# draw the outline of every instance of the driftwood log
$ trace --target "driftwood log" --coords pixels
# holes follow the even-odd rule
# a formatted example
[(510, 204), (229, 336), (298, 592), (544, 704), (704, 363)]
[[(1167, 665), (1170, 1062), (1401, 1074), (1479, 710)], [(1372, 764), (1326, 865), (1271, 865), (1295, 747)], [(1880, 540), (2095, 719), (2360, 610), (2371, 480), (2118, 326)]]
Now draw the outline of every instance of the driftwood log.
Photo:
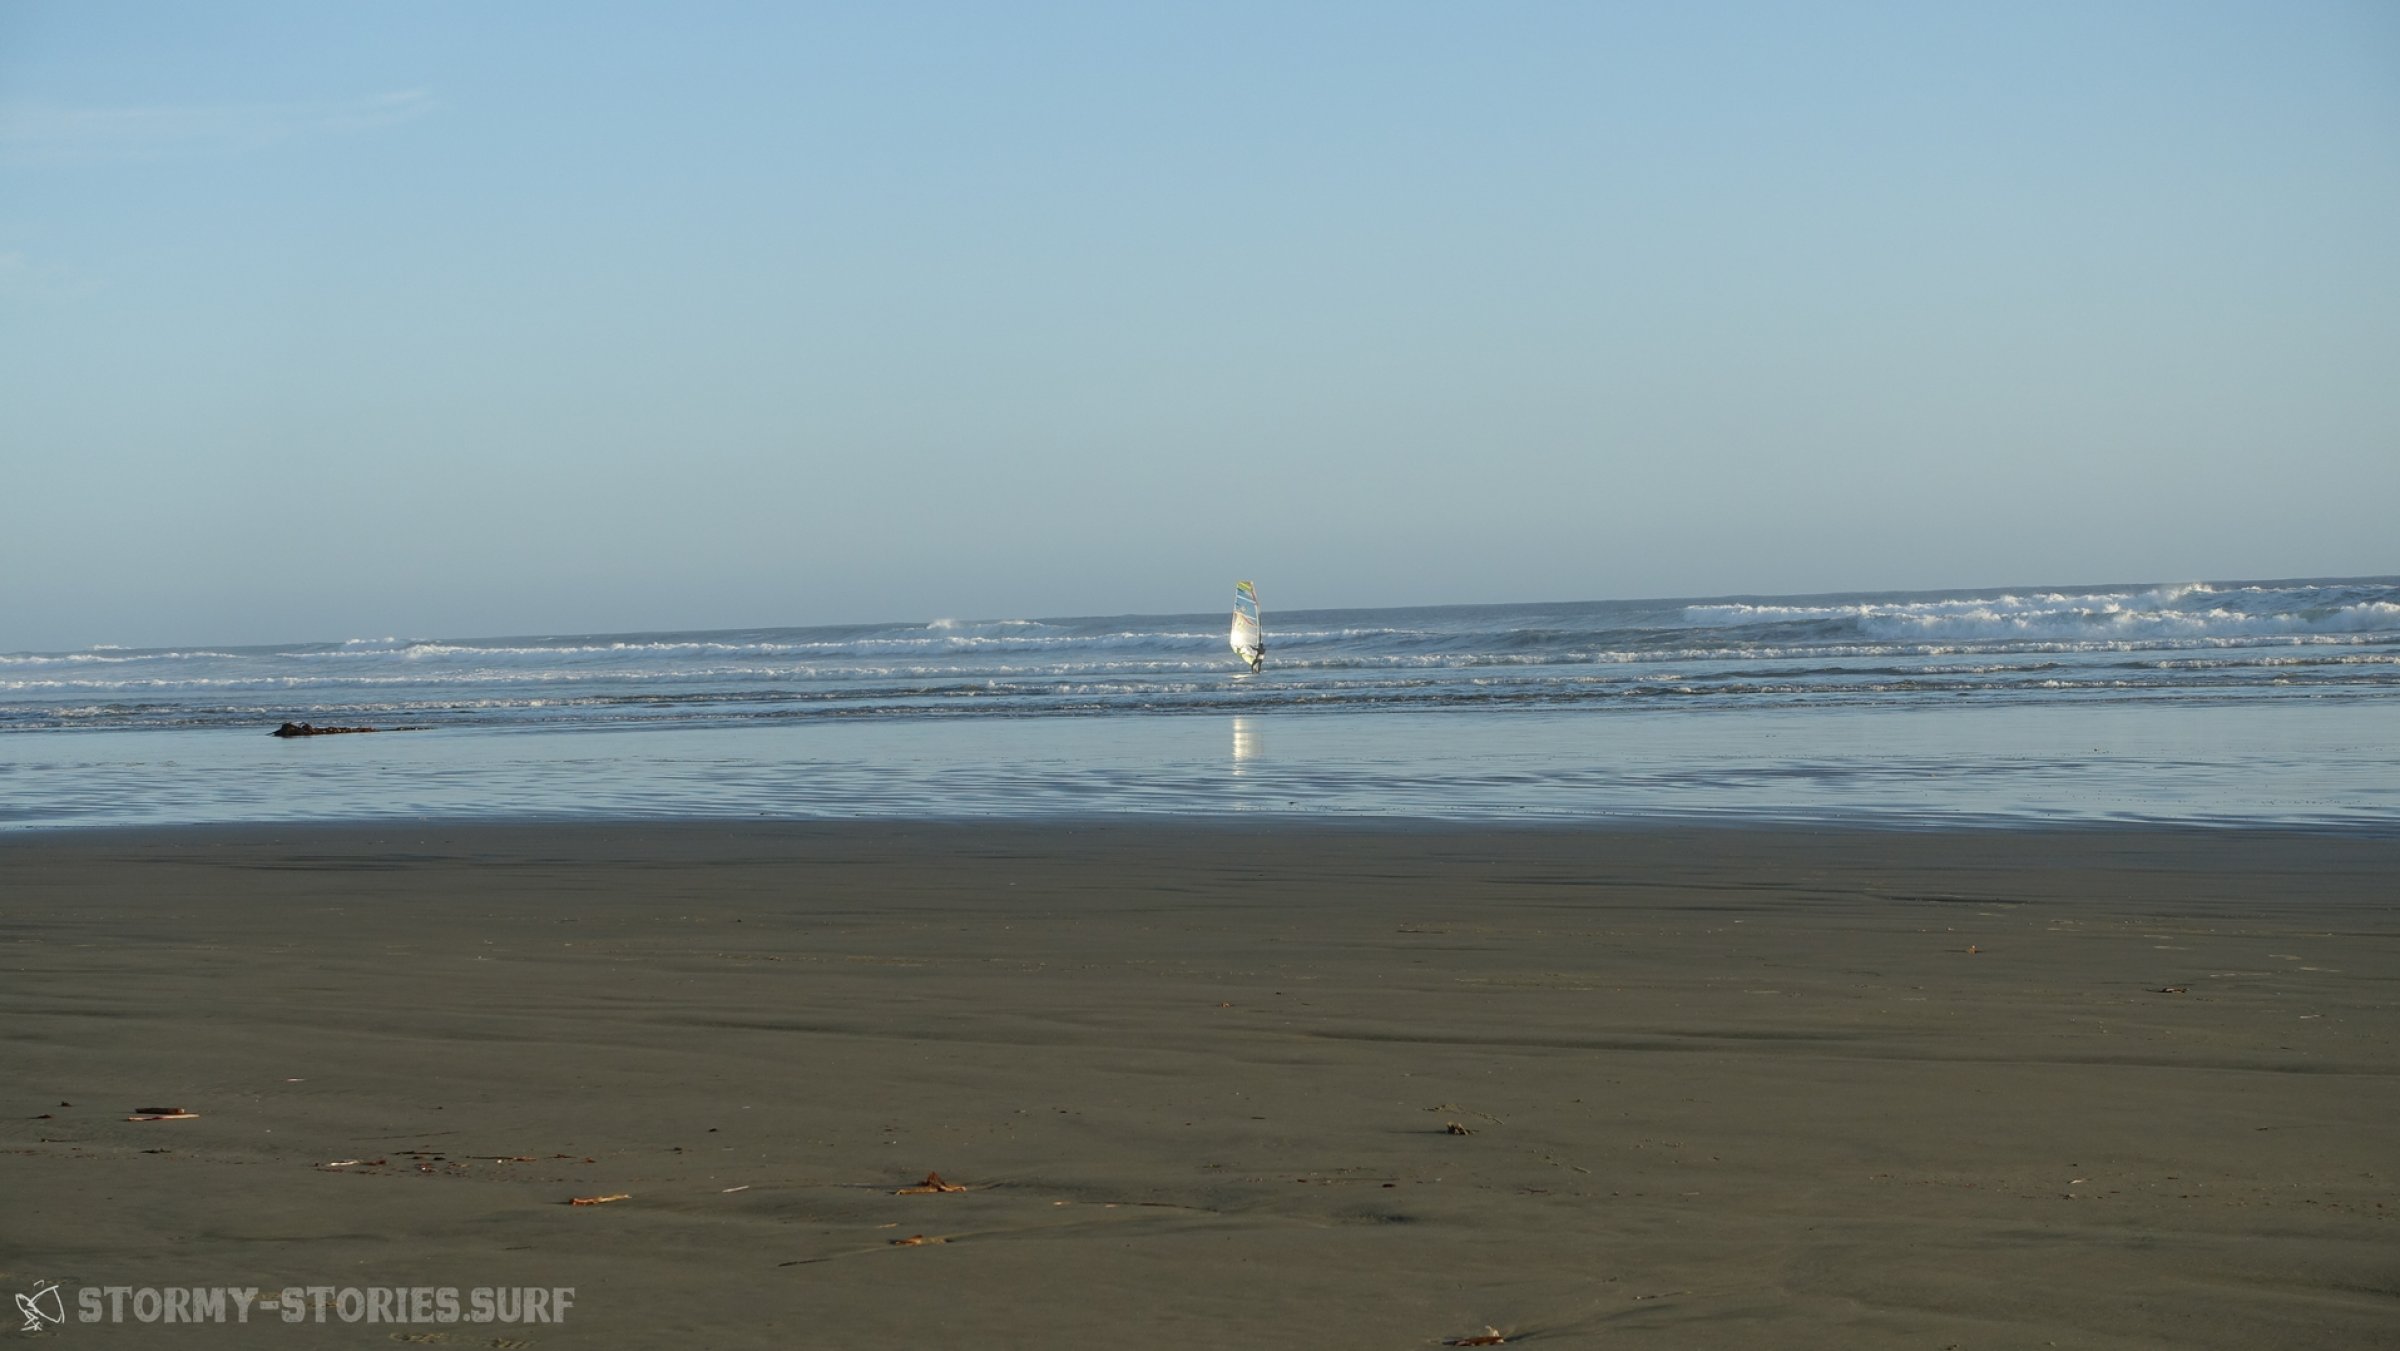
[(294, 723), (287, 721), (271, 734), (277, 737), (284, 738), (375, 732), (385, 730), (379, 728), (359, 726), (334, 726), (318, 727), (306, 722)]

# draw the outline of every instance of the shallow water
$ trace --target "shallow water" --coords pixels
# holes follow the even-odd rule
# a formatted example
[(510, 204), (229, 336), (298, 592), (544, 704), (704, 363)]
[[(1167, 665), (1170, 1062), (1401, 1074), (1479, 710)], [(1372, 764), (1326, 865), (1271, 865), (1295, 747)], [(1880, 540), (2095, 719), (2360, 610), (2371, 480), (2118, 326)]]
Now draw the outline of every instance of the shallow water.
[(492, 817), (1006, 817), (1138, 814), (1415, 817), (1472, 821), (1746, 820), (1839, 822), (1905, 828), (2123, 822), (2400, 832), (2400, 704), (2286, 700), (2211, 704), (2147, 702), (1910, 708), (1768, 708), (1729, 713), (1504, 709), (1366, 713), (1279, 709), (1235, 715), (884, 719), (716, 726), (458, 728), (280, 741), (256, 729), (135, 730), (52, 737), (0, 736), (0, 825), (22, 828), (247, 821)]

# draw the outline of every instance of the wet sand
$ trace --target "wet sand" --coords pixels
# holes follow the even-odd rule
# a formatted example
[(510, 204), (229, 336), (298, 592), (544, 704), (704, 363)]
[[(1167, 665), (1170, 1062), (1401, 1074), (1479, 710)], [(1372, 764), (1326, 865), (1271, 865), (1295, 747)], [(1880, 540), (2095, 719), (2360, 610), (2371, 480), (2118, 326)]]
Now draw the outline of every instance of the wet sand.
[[(1536, 831), (1215, 826), (637, 825), (262, 828), (0, 837), (0, 1292), (120, 1286), (573, 1286), (566, 1322), (528, 1326), (72, 1324), (48, 1334), (77, 1345), (265, 1346), (1430, 1347), (1495, 1328), (1513, 1343), (1622, 1347), (2355, 1346), (2389, 1342), (2400, 1315), (2400, 840), (2126, 830), (1930, 835), (1735, 830)], [(898, 1195), (933, 1171), (965, 1191)], [(150, 1106), (188, 1108), (191, 1120), (125, 1121)]]

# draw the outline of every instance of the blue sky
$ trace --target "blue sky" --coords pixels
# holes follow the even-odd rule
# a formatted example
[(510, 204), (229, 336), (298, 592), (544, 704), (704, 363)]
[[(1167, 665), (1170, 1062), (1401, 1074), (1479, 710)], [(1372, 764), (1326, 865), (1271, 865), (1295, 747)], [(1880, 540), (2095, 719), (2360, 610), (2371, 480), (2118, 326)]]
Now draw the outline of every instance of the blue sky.
[(0, 649), (1212, 610), (1237, 574), (1287, 608), (2400, 572), (2400, 6), (2360, 4), (151, 5), (15, 2), (0, 23)]

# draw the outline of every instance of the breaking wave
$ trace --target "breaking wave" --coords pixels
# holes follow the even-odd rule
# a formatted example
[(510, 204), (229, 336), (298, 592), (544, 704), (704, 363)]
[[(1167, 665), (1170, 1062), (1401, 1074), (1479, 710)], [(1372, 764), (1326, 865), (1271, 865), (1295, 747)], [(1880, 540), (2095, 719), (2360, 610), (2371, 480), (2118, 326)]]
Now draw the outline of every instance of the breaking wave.
[(2031, 703), (2100, 699), (2390, 698), (2400, 694), (2400, 580), (2367, 579), (1643, 602), (1268, 613), (1268, 671), (1253, 679), (1231, 657), (1221, 616), (959, 619), (897, 624), (472, 639), (385, 636), (267, 647), (107, 648), (0, 655), (0, 730), (247, 726), (289, 718), (551, 728), (762, 719), (1176, 713), (1284, 707), (1327, 712), (1422, 708), (1739, 708), (1852, 703), (1947, 706), (1961, 699)]

